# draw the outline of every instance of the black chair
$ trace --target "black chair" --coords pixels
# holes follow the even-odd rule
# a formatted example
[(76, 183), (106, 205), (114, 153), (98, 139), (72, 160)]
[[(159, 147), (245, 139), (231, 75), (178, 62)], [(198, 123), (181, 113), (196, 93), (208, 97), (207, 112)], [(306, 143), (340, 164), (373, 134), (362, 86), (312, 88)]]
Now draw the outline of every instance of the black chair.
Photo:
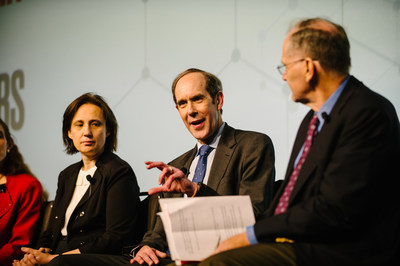
[[(140, 196), (147, 196), (140, 202), (139, 211), (140, 215), (139, 216), (139, 227), (141, 231), (141, 236), (143, 236), (145, 232), (146, 232), (153, 229), (155, 224), (157, 212), (159, 207), (158, 202), (159, 196), (158, 192), (157, 194), (150, 195), (149, 196), (147, 192), (140, 192)], [(140, 240), (142, 239), (141, 237)]]
[(33, 238), (35, 240), (31, 242), (34, 244), (36, 244), (40, 235), (47, 229), (49, 223), (51, 211), (53, 207), (53, 201), (44, 201), (42, 204), (40, 218), (39, 216), (39, 221), (38, 223), (36, 232)]

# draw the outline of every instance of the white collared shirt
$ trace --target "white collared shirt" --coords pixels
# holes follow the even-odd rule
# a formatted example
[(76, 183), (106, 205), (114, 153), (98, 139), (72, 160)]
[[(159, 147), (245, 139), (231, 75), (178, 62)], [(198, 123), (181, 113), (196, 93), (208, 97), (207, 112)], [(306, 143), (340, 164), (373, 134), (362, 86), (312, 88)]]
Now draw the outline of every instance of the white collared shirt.
[[(209, 146), (213, 148), (213, 149), (210, 153), (207, 158), (207, 166), (205, 174), (203, 181), (204, 185), (208, 183), (209, 175), (215, 155), (217, 147), (219, 143), (222, 133), (223, 130), (226, 123), (224, 122), (219, 129), (217, 133), (217, 134), (209, 145)], [(192, 162), (189, 171), (188, 180), (193, 180), (194, 175), (197, 164), (199, 159), (199, 155), (196, 155), (196, 156)], [(204, 145), (198, 142), (197, 141), (197, 145), (198, 151), (202, 145)]]
[(82, 198), (86, 192), (90, 185), (90, 184), (86, 177), (88, 175), (93, 176), (97, 168), (97, 166), (95, 166), (89, 169), (90, 170), (85, 171), (81, 169), (78, 175), (78, 177), (76, 183), (74, 192), (68, 207), (66, 211), (65, 218), (65, 222), (63, 227), (61, 231), (62, 236), (67, 236), (67, 226), (72, 214), (76, 207), (79, 202)]

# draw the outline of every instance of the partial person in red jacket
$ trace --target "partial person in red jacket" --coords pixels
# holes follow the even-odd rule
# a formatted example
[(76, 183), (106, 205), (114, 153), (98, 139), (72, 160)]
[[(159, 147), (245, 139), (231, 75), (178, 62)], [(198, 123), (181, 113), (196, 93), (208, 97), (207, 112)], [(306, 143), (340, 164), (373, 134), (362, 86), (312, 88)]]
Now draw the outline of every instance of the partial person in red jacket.
[(23, 253), (21, 247), (30, 245), (36, 231), (40, 215), (42, 199), (42, 187), (39, 181), (33, 175), (24, 161), (22, 156), (12, 138), (8, 127), (3, 120), (0, 119), (0, 265), (10, 265), (14, 259), (22, 258)]

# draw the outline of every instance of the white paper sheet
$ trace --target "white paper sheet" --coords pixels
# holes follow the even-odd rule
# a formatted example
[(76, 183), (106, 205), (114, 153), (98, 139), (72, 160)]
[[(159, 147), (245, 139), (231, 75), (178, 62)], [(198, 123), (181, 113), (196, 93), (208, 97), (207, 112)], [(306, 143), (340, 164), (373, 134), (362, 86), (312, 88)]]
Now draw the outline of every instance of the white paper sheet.
[(223, 196), (207, 197), (185, 198), (176, 198), (160, 199), (160, 204), (162, 212), (158, 213), (162, 220), (166, 234), (172, 260), (197, 261), (209, 256), (216, 248), (220, 242), (234, 235), (245, 232), (247, 226), (255, 224), (255, 220), (250, 198), (251, 197), (247, 196)]

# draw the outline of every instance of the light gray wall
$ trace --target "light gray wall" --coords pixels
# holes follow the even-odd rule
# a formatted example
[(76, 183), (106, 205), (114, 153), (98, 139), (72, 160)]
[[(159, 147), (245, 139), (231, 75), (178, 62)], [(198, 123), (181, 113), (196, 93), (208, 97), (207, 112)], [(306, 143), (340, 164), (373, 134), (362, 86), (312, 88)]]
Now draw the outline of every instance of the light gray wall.
[(87, 90), (103, 95), (115, 112), (120, 125), (118, 154), (131, 164), (137, 175), (141, 191), (157, 185), (158, 170), (145, 170), (144, 160), (169, 161), (194, 146), (195, 142), (182, 123), (172, 101), (170, 85), (177, 74), (190, 67), (197, 67), (218, 75), (223, 82), (225, 95), (224, 120), (234, 127), (264, 132), (271, 137), (275, 145), (277, 178), (283, 177), (297, 128), (308, 108), (291, 102), (289, 89), (275, 69), (280, 62), (281, 46), (290, 22), (303, 17), (323, 16), (343, 25), (347, 30), (351, 43), (352, 66), (351, 73), (373, 89), (391, 100), (400, 112), (400, 0), (294, 0), (281, 1), (263, 0), (113, 0), (77, 0), (73, 1), (49, 0), (14, 0), (11, 5), (0, 6), (0, 116), (8, 121), (18, 144), (27, 162), (53, 198), (55, 194), (58, 173), (68, 165), (80, 159), (79, 156), (69, 156), (64, 153), (61, 136), (62, 115), (68, 104)]

